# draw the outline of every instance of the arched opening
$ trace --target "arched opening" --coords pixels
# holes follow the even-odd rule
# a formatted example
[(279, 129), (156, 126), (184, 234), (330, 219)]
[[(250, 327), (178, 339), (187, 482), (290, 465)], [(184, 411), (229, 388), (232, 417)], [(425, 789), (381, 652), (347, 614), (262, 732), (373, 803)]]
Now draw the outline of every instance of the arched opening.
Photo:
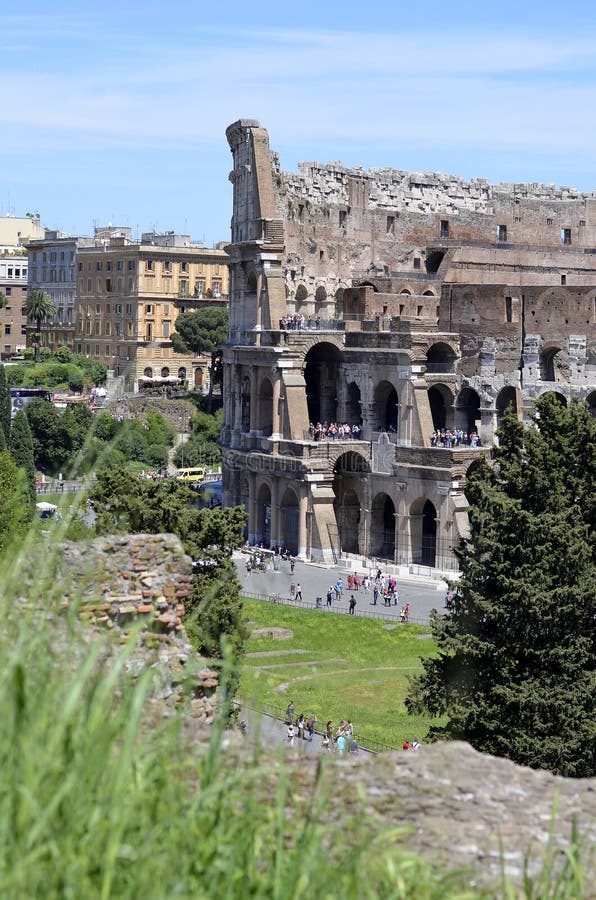
[(361, 393), (359, 386), (354, 381), (348, 384), (347, 390), (346, 415), (347, 422), (351, 425), (356, 424), (362, 426)]
[(272, 434), (273, 418), (273, 390), (271, 382), (268, 378), (264, 378), (259, 387), (257, 402), (257, 428), (261, 435), (267, 437)]
[(463, 388), (460, 392), (457, 398), (455, 410), (455, 429), (460, 429), (469, 435), (473, 432), (479, 433), (480, 429), (480, 398), (476, 391), (470, 388)]
[(395, 506), (392, 499), (386, 493), (379, 493), (374, 498), (372, 504), (370, 528), (371, 532), (369, 548), (369, 552), (372, 556), (393, 561), (395, 557), (395, 535), (396, 515)]
[(508, 407), (512, 407), (515, 413), (518, 414), (517, 395), (515, 388), (509, 386), (502, 389), (499, 393), (496, 399), (497, 428), (501, 428), (504, 413)]
[(263, 483), (259, 489), (257, 496), (257, 504), (255, 528), (255, 541), (257, 545), (261, 543), (268, 548), (270, 547), (271, 533), (271, 491), (268, 484)]
[(445, 255), (445, 251), (433, 251), (427, 255), (425, 264), (427, 273), (432, 274), (437, 273), (443, 260)]
[(409, 289), (405, 288), (398, 292), (401, 294), (399, 295), (404, 295), (411, 296), (411, 292)]
[(441, 429), (449, 427), (449, 422), (451, 410), (451, 394), (443, 385), (435, 385), (428, 389), (428, 397), (434, 429)]
[(282, 497), (280, 507), (280, 522), (281, 528), (280, 541), (283, 546), (289, 549), (293, 555), (297, 555), (299, 549), (298, 545), (299, 523), (299, 506), (298, 499), (294, 490), (287, 488)]
[(341, 357), (341, 353), (335, 345), (324, 342), (316, 345), (309, 350), (306, 356), (304, 372), (309, 421), (316, 425), (318, 423), (329, 423), (337, 421), (338, 374)]
[(318, 314), (325, 313), (327, 308), (327, 293), (326, 289), (322, 286), (317, 288), (315, 295), (315, 313)]
[(546, 349), (541, 355), (540, 360), (540, 371), (542, 381), (549, 382), (568, 382), (570, 374), (568, 353), (560, 348), (555, 347)]
[(423, 292), (423, 296), (430, 296), (434, 297), (435, 295), (435, 293), (431, 290), (427, 290)]
[(241, 388), (241, 430), (245, 433), (250, 430), (250, 379), (246, 376), (242, 379)]
[(591, 415), (596, 417), (596, 391), (594, 391), (587, 397), (586, 401)]
[(455, 369), (456, 355), (451, 347), (445, 343), (440, 342), (431, 346), (428, 350), (426, 356), (426, 371), (428, 374), (445, 373), (453, 373)]
[(152, 378), (153, 376), (153, 371), (152, 367), (146, 367), (144, 370), (144, 376), (148, 378)]
[(333, 314), (336, 319), (341, 319), (343, 315), (344, 288), (338, 288), (334, 295), (334, 307)]
[(341, 455), (335, 463), (333, 484), (334, 498), (334, 509), (339, 536), (339, 540), (341, 551), (347, 553), (359, 553), (366, 554), (369, 537), (366, 533), (368, 510), (362, 510), (360, 498), (364, 485), (363, 483), (371, 469), (367, 461), (358, 453), (350, 451)]
[(422, 498), (412, 505), (410, 513), (412, 559), (415, 564), (434, 567), (436, 560), (436, 537), (437, 531), (436, 510), (432, 502)]
[(375, 386), (374, 397), (375, 427), (379, 430), (384, 430), (389, 432), (396, 433), (398, 429), (398, 406), (399, 402), (397, 392), (394, 386), (388, 381), (383, 381)]
[(161, 373), (160, 373), (162, 378), (168, 378), (170, 374), (170, 370), (169, 367), (165, 366), (161, 368)]
[(308, 298), (308, 291), (305, 285), (301, 284), (297, 287), (295, 295), (295, 307), (297, 312), (301, 312), (306, 305)]
[(541, 393), (541, 397), (549, 396), (554, 398), (560, 404), (565, 407), (567, 406), (567, 399), (564, 395), (559, 392), (555, 391), (549, 391), (542, 394)]
[(187, 371), (185, 367), (179, 367), (178, 370), (178, 379), (183, 382), (186, 380), (187, 375)]
[(196, 368), (194, 372), (194, 382), (195, 388), (200, 389), (203, 384), (203, 372), (201, 368)]

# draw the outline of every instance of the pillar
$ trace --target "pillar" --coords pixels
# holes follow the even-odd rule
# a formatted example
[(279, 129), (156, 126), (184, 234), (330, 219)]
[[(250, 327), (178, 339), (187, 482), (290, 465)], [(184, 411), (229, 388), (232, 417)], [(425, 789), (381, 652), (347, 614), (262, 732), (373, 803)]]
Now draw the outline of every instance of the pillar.
[(308, 499), (307, 495), (301, 495), (299, 501), (298, 541), (298, 556), (301, 558), (306, 558), (307, 554), (307, 519)]

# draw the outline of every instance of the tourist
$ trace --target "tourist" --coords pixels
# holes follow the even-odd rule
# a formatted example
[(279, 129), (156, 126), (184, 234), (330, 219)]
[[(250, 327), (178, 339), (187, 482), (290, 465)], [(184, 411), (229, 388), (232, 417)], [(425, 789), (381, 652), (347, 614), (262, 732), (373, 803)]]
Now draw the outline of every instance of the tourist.
[(286, 739), (287, 743), (291, 746), (294, 746), (295, 740), (295, 735), (294, 724), (290, 723), (287, 730)]
[(409, 751), (411, 748), (408, 740), (405, 740), (402, 748), (405, 751)]
[(338, 754), (343, 755), (344, 754), (346, 745), (346, 740), (343, 734), (340, 734), (337, 739), (336, 743)]
[(349, 607), (349, 611), (348, 611), (350, 615), (354, 615), (355, 613), (356, 600), (353, 594), (350, 596)]
[(304, 733), (306, 725), (304, 714), (300, 714), (296, 722), (296, 731), (299, 738), (304, 739)]
[(295, 707), (293, 701), (289, 702), (286, 712), (286, 722), (289, 724), (293, 722), (295, 711)]
[(302, 601), (302, 594), (301, 587), (300, 583), (296, 584), (294, 599), (297, 601), (299, 600)]
[(326, 597), (327, 606), (330, 607), (332, 606), (333, 597), (334, 593), (334, 590), (332, 586), (330, 586), (327, 592)]

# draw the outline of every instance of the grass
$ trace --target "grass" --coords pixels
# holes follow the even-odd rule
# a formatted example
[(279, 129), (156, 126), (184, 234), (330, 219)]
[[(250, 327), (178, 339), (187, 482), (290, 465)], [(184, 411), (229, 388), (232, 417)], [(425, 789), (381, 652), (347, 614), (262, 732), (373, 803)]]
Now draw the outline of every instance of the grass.
[(292, 630), (293, 638), (281, 641), (270, 637), (250, 637), (246, 647), (247, 653), (267, 653), (272, 655), (245, 658), (239, 692), (245, 703), (283, 713), (291, 699), (298, 714), (315, 715), (323, 726), (330, 719), (337, 725), (342, 716), (354, 722), (356, 738), (366, 745), (367, 741), (400, 748), (405, 739), (424, 738), (431, 720), (426, 716), (409, 716), (403, 703), (408, 689), (408, 676), (421, 671), (420, 655), (430, 656), (437, 651), (426, 627), (400, 624), (391, 630), (384, 629), (382, 621), (362, 617), (327, 614), (323, 611), (296, 609), (247, 598), (244, 610), (252, 628), (280, 627)]

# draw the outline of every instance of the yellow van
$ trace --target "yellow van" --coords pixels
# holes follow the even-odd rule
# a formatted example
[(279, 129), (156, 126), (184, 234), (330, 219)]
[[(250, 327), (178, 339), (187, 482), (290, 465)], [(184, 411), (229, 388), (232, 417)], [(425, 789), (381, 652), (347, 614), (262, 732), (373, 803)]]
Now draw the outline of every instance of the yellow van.
[(205, 479), (206, 471), (205, 467), (188, 467), (178, 469), (177, 478), (188, 483), (200, 483)]

